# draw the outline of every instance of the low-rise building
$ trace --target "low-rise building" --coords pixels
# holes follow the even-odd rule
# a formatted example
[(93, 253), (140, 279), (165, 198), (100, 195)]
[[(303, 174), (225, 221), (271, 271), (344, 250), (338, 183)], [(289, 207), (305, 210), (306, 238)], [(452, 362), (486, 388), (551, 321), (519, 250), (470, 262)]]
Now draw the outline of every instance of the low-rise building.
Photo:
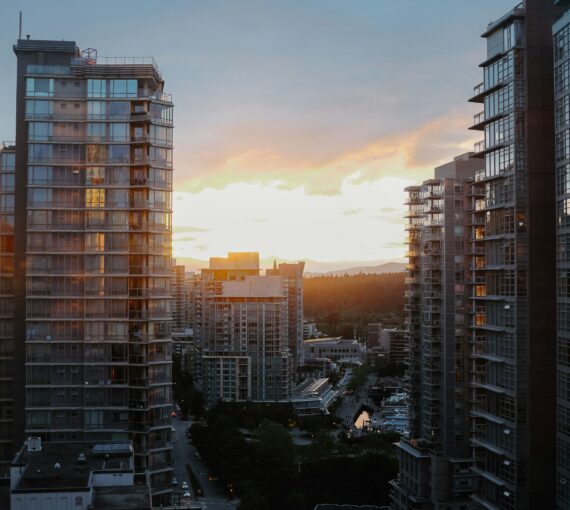
[(307, 360), (318, 358), (328, 358), (334, 361), (340, 362), (361, 364), (365, 362), (366, 354), (366, 347), (361, 344), (355, 339), (343, 339), (340, 337), (326, 337), (324, 338), (312, 339), (304, 340), (304, 359)]
[(150, 488), (144, 481), (140, 483), (135, 483), (134, 456), (132, 444), (123, 442), (90, 443), (56, 442), (42, 443), (40, 439), (30, 437), (16, 456), (12, 463), (10, 472), (11, 510), (45, 509), (70, 510), (152, 510)]
[(319, 379), (307, 379), (292, 389), (291, 401), (294, 407), (295, 412), (300, 415), (314, 415), (328, 412), (328, 406), (337, 395), (329, 381), (328, 378), (321, 378)]

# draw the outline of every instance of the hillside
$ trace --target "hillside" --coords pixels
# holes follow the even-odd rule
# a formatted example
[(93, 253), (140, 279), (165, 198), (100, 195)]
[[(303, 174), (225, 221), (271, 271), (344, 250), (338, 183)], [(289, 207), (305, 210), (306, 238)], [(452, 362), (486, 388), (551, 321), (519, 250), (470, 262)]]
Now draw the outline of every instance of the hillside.
[(404, 272), (397, 273), (373, 274), (363, 274), (340, 276), (321, 276), (304, 279), (304, 307), (305, 317), (319, 323), (326, 333), (347, 335), (356, 328), (359, 334), (363, 334), (368, 323), (382, 320), (387, 317), (398, 319), (402, 317), (404, 305)]

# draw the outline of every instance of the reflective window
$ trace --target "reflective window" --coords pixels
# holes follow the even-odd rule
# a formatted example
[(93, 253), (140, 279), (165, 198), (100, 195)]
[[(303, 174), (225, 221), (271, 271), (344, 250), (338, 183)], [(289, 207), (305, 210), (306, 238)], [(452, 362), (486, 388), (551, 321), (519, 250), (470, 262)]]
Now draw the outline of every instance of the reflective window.
[(29, 125), (29, 129), (28, 133), (30, 141), (46, 141), (50, 140), (53, 135), (53, 124), (48, 122), (30, 122)]
[(32, 117), (50, 117), (53, 113), (53, 102), (48, 100), (26, 100), (26, 115)]
[(106, 141), (106, 130), (107, 124), (103, 123), (87, 123), (87, 137), (89, 141)]
[(54, 80), (50, 78), (26, 78), (26, 95), (34, 97), (49, 97), (53, 96), (54, 92)]

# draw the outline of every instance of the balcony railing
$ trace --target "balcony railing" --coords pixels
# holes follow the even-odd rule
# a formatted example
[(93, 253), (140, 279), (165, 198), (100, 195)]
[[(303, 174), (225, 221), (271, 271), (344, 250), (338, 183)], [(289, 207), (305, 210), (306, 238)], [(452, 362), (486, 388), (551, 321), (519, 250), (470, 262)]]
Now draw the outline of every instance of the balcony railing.
[(473, 87), (473, 96), (477, 96), (484, 92), (485, 88), (484, 81)]
[(483, 152), (485, 149), (485, 140), (480, 140), (474, 144), (474, 152), (476, 153)]
[(477, 125), (484, 121), (485, 119), (485, 111), (482, 111), (475, 115), (474, 116), (474, 120), (473, 124), (476, 125)]

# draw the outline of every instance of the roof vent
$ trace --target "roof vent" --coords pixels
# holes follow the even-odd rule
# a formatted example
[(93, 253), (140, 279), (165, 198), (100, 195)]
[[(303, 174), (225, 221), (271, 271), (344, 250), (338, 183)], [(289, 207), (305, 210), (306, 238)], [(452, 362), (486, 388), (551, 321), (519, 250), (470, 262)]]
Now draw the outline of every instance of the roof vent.
[(27, 450), (30, 452), (41, 451), (42, 448), (41, 439), (40, 437), (28, 437), (27, 444)]

